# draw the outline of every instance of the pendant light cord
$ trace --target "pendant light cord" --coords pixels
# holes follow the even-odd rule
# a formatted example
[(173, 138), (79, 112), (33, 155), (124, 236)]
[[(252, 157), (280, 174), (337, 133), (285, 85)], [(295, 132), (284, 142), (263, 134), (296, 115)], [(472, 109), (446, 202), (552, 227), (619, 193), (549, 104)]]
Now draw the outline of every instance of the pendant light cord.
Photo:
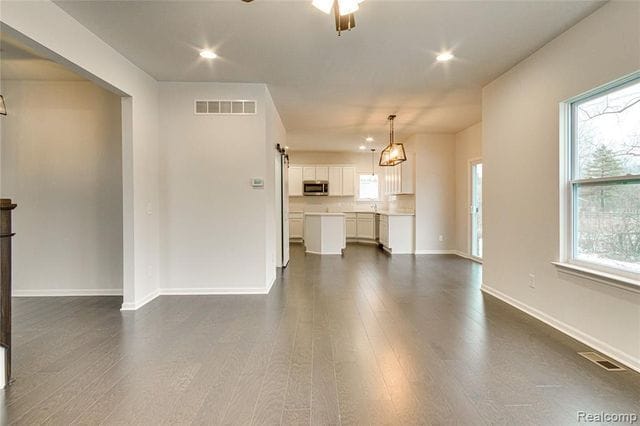
[(390, 122), (390, 144), (388, 145), (393, 145), (394, 143), (394, 120), (396, 117), (396, 115), (391, 115), (387, 118)]

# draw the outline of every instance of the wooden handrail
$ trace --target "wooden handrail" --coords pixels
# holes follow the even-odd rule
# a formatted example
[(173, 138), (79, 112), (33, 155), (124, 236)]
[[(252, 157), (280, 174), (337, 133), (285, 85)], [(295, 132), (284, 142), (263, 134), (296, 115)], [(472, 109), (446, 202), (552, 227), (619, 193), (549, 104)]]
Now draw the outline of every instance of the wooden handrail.
[(11, 287), (11, 237), (15, 235), (12, 231), (12, 219), (11, 221), (12, 210), (16, 208), (16, 204), (13, 204), (10, 199), (0, 199), (0, 346), (5, 347), (5, 382), (7, 386), (10, 382), (11, 378), (11, 296), (12, 292)]

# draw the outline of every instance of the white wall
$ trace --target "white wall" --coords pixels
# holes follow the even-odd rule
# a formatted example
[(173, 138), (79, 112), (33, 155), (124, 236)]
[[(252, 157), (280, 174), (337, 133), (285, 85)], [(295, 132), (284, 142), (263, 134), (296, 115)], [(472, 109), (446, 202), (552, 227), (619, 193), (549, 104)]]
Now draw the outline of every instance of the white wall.
[(470, 203), (470, 160), (479, 159), (482, 155), (482, 123), (478, 123), (454, 135), (455, 137), (455, 188), (456, 194), (455, 209), (456, 225), (455, 248), (457, 252), (466, 256), (470, 256), (470, 213), (469, 209)]
[[(453, 251), (455, 246), (455, 140), (454, 135), (436, 135), (418, 134), (410, 138), (405, 145), (408, 152), (415, 152), (416, 160), (415, 206), (416, 222), (416, 254), (423, 254), (449, 252)], [(441, 235), (444, 241), (439, 241)]]
[(2, 30), (35, 48), (55, 56), (57, 60), (84, 76), (126, 96), (122, 107), (123, 139), (122, 161), (123, 167), (123, 276), (124, 298), (123, 309), (135, 309), (150, 300), (157, 294), (158, 282), (158, 244), (159, 224), (157, 212), (158, 206), (158, 111), (157, 82), (138, 68), (50, 1), (24, 2), (2, 2)]
[[(640, 69), (640, 2), (610, 2), (490, 84), (483, 90), (484, 228), (484, 287), (496, 294), (604, 352), (640, 370), (640, 294), (624, 290), (586, 279), (571, 277), (560, 272), (550, 263), (559, 259), (559, 103), (567, 99)], [(527, 285), (529, 272), (536, 274), (536, 289)]]
[[(162, 270), (161, 293), (264, 293), (269, 289), (275, 276), (275, 173), (273, 157), (276, 148), (267, 145), (285, 133), (263, 84), (189, 83), (160, 83), (161, 116), (160, 125), (161, 144), (160, 181), (162, 209), (161, 224), (162, 233), (161, 246)], [(194, 99), (254, 99), (258, 101), (257, 114), (248, 116), (194, 115)], [(264, 188), (256, 189), (250, 186), (252, 177), (262, 177), (265, 182)]]
[(13, 241), (13, 295), (116, 294), (122, 294), (122, 190), (120, 98), (90, 82), (20, 81), (2, 81), (3, 94), (10, 103), (11, 113), (2, 130), (2, 194), (20, 205), (13, 219), (13, 227), (17, 235)]

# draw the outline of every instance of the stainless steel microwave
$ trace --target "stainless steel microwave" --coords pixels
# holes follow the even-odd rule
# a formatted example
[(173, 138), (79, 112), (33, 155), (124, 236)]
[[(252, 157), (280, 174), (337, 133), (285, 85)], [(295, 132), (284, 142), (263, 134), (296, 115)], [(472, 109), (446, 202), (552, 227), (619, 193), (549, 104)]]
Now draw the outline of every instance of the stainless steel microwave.
[(303, 192), (305, 196), (328, 196), (328, 181), (303, 181)]

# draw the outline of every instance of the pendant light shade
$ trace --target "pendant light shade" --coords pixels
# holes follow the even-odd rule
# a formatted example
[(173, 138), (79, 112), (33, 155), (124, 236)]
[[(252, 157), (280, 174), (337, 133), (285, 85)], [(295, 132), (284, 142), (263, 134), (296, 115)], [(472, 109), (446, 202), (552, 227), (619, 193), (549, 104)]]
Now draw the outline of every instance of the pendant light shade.
[(0, 96), (0, 114), (6, 116), (7, 114), (6, 106), (5, 103), (4, 98), (1, 94)]
[(379, 166), (395, 166), (405, 161), (406, 161), (406, 155), (403, 143), (396, 143), (394, 139), (394, 119), (397, 117), (394, 115), (389, 115), (388, 119), (390, 123), (390, 141), (389, 145), (382, 150), (379, 162)]
[(341, 17), (342, 16), (347, 15), (353, 13), (359, 9), (359, 5), (363, 0), (313, 0), (312, 5), (320, 10), (326, 14), (329, 14), (334, 7)]
[(349, 31), (355, 27), (355, 18), (354, 14), (359, 8), (359, 4), (365, 0), (313, 0), (312, 5), (327, 14), (331, 14), (332, 9), (334, 13), (335, 25), (339, 36), (342, 31)]

